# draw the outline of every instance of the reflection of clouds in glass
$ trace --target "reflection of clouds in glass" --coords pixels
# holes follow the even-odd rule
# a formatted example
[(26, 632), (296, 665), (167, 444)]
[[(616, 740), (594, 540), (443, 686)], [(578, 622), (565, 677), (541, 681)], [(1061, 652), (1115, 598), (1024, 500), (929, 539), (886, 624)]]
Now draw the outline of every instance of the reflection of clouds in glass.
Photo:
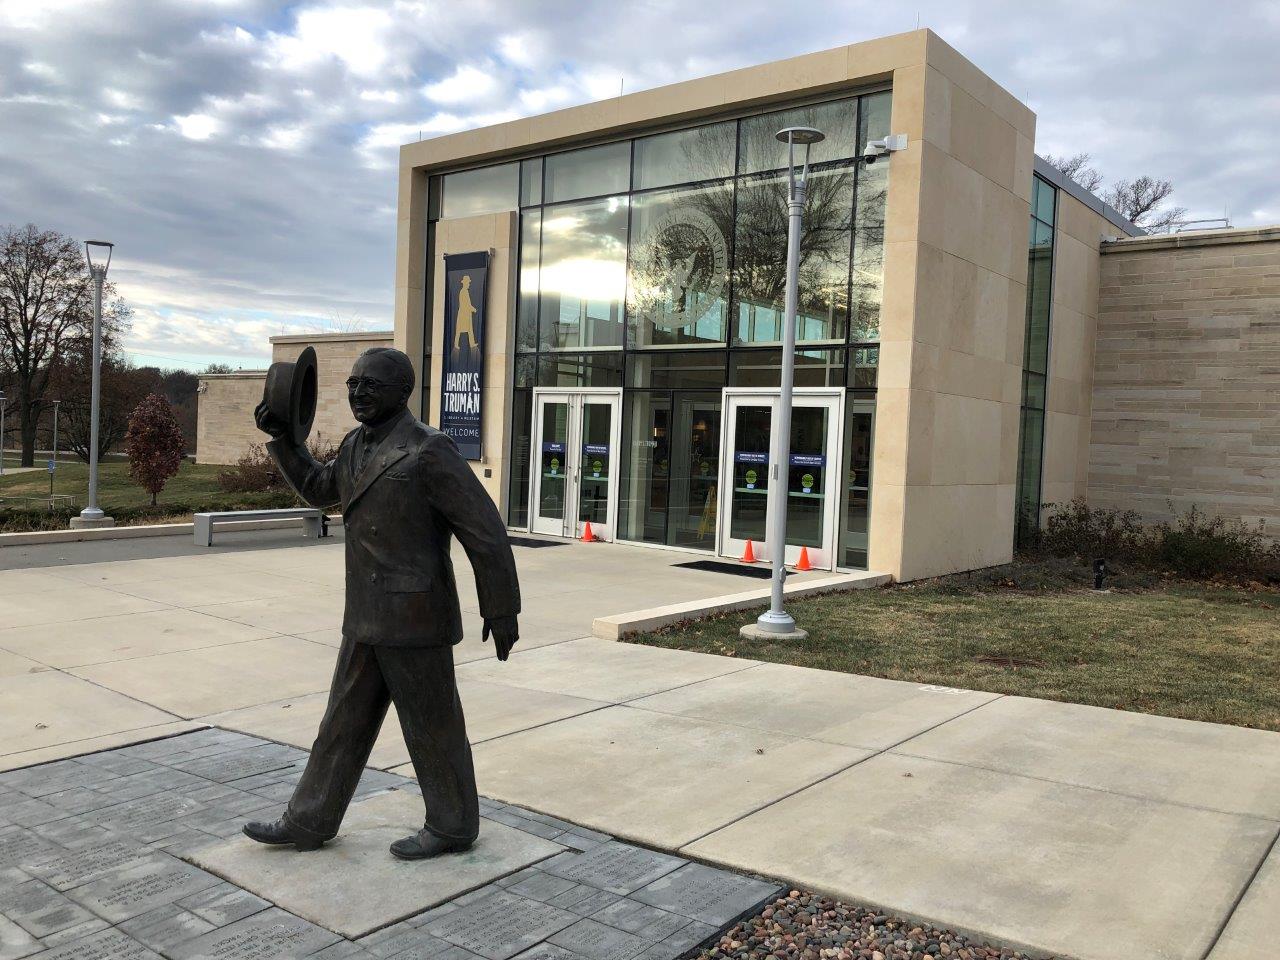
[(575, 230), (583, 223), (582, 218), (573, 216), (559, 216), (549, 218), (544, 221), (543, 228), (544, 232), (567, 234)]
[[(788, 146), (775, 138), (780, 129), (796, 126), (814, 127), (822, 131), (826, 138), (810, 148), (809, 159), (811, 164), (854, 156), (856, 145), (857, 107), (855, 100), (845, 100), (832, 103), (809, 106), (743, 119), (740, 129), (740, 173), (786, 168), (788, 160)], [(802, 163), (803, 155), (797, 151), (796, 164)]]
[(621, 346), (621, 306), (625, 288), (628, 198), (616, 196), (546, 209), (542, 233), (542, 259), (540, 275), (540, 339), (544, 346), (557, 348)]
[(614, 260), (577, 257), (562, 260), (544, 267), (541, 274), (541, 288), (543, 293), (588, 300), (609, 301), (617, 298), (625, 283), (625, 263)]
[[(674, 185), (663, 189), (542, 207), (542, 230), (523, 235), (520, 344), (551, 349), (620, 347), (624, 317), (628, 345), (642, 347), (725, 343), (777, 343), (781, 335), (786, 273), (787, 175), (770, 171), (731, 177), (736, 147), (746, 151), (739, 168), (770, 167), (786, 150), (774, 140), (772, 126), (782, 117), (815, 125), (829, 134), (814, 162), (856, 156), (855, 144), (887, 123), (890, 97), (874, 94), (859, 136), (852, 99), (744, 121), (740, 140), (731, 121), (634, 140), (636, 186)], [(852, 160), (810, 172), (801, 241), (798, 340), (810, 343), (840, 341), (865, 342), (877, 340), (883, 281), (884, 220), (888, 164), (868, 166)], [(694, 175), (724, 180), (674, 186)], [(587, 155), (559, 155), (561, 165)]]

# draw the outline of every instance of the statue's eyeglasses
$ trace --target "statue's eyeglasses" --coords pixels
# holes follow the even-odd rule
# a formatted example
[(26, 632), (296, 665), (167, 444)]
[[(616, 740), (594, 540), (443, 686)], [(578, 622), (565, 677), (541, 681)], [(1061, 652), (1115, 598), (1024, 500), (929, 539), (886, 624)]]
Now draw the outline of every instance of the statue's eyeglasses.
[(360, 388), (363, 387), (371, 391), (380, 391), (388, 388), (391, 384), (369, 377), (351, 377), (346, 380), (346, 386), (349, 391), (354, 392)]

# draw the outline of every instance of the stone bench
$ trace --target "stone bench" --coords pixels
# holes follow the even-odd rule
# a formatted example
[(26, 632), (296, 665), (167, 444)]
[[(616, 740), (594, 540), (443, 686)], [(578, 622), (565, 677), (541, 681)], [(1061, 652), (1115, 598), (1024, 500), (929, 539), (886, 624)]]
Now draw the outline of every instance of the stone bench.
[(285, 519), (301, 519), (303, 523), (303, 535), (308, 538), (322, 538), (328, 536), (328, 519), (323, 510), (309, 507), (196, 513), (193, 517), (194, 539), (195, 545), (212, 546), (214, 523)]

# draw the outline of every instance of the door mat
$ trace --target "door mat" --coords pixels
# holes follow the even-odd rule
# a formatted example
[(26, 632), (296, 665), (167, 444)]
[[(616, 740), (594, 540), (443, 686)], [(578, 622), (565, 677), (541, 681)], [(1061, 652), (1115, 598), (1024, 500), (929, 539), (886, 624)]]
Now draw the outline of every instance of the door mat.
[(737, 563), (705, 560), (700, 560), (675, 564), (674, 567), (737, 575), (759, 579), (769, 579), (772, 575), (772, 570), (770, 566), (764, 565), (757, 566)]
[(541, 540), (529, 537), (515, 536), (509, 536), (509, 541), (511, 545), (532, 548), (557, 547), (566, 545), (568, 541), (555, 541)]

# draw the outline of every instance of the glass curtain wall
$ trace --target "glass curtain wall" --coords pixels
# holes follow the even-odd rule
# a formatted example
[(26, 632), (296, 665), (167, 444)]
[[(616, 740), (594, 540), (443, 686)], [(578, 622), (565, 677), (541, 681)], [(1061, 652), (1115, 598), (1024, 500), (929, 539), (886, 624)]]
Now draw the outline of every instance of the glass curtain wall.
[(1030, 220), (1026, 323), (1017, 490), (1016, 534), (1018, 543), (1023, 544), (1039, 530), (1041, 509), (1041, 486), (1046, 395), (1050, 334), (1056, 188), (1038, 177), (1034, 177)]
[(845, 448), (864, 451), (845, 464), (839, 564), (864, 566), (872, 407), (876, 385), (887, 163), (867, 165), (860, 156), (866, 142), (889, 134), (890, 93), (885, 91), (441, 176), (435, 209), (447, 217), (519, 208), (520, 222), (513, 441), (510, 464), (508, 523), (519, 528), (528, 524), (532, 389), (538, 386), (625, 386), (618, 533), (620, 538), (708, 550), (715, 549), (722, 397), (724, 386), (778, 387), (786, 256), (786, 147), (773, 136), (782, 127), (802, 125), (823, 129), (827, 139), (813, 148), (801, 256), (796, 386), (844, 386), (848, 399), (845, 432)]

